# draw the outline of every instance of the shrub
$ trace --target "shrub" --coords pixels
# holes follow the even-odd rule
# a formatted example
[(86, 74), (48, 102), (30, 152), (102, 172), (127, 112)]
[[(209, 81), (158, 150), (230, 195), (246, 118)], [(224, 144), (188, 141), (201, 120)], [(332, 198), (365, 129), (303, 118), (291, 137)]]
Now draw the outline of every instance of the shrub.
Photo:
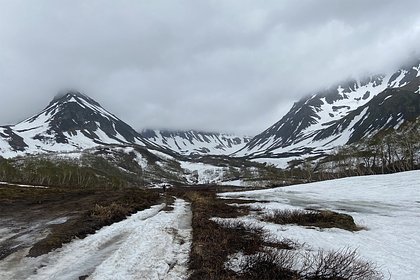
[(126, 216), (129, 212), (129, 209), (126, 208), (121, 205), (114, 202), (112, 202), (112, 203), (106, 206), (98, 205), (100, 204), (95, 204), (95, 205), (91, 212), (91, 216), (98, 219), (103, 222), (110, 222), (114, 220), (114, 219), (118, 217), (118, 218)]
[(383, 279), (383, 275), (376, 270), (376, 266), (372, 263), (361, 259), (356, 250), (345, 249), (337, 251), (327, 251), (319, 250), (316, 254), (306, 253), (303, 258), (304, 260), (300, 273), (305, 279), (314, 280), (328, 279), (341, 280), (368, 280)]
[(355, 250), (344, 249), (337, 251), (325, 251), (321, 250), (315, 253), (309, 252), (300, 255), (292, 251), (287, 251), (283, 250), (277, 251), (271, 250), (259, 253), (246, 257), (244, 262), (241, 265), (242, 272), (239, 276), (243, 279), (254, 279), (263, 280), (267, 279), (302, 280), (374, 280), (384, 279), (382, 273), (378, 272), (374, 264), (361, 259)]
[(284, 279), (300, 279), (298, 273), (293, 269), (296, 265), (296, 259), (295, 254), (291, 251), (279, 251), (275, 253), (271, 251), (265, 252), (260, 252), (254, 255), (247, 257), (245, 262), (241, 266), (242, 274), (239, 276), (243, 279), (250, 279), (248, 280), (256, 279), (261, 280)]
[(356, 225), (353, 219), (350, 215), (335, 212), (327, 210), (291, 210), (287, 209), (285, 210), (275, 210), (270, 213), (263, 216), (262, 219), (265, 221), (284, 225), (287, 224), (295, 224), (303, 226), (315, 226), (321, 228), (338, 228), (350, 231), (357, 231), (363, 229)]

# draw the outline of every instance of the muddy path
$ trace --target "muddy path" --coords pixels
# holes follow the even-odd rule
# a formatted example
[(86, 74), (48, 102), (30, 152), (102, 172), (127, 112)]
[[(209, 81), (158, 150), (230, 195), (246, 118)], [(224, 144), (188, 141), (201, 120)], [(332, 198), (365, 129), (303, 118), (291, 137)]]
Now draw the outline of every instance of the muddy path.
[(138, 189), (123, 189), (125, 190), (98, 188), (85, 189), (77, 188), (32, 188), (1, 184), (0, 189), (0, 260), (21, 249), (30, 248), (28, 255), (33, 257), (47, 253), (52, 250), (60, 247), (64, 243), (69, 243), (74, 237), (82, 238), (104, 226), (124, 219), (128, 215), (147, 208), (159, 202), (161, 198), (158, 192)]
[[(74, 238), (69, 242), (45, 254), (29, 257), (32, 246), (49, 239), (53, 235), (57, 227), (64, 226), (72, 220), (80, 220), (81, 216), (77, 209), (68, 208), (71, 202), (63, 202), (62, 207), (58, 207), (54, 202), (46, 203), (43, 207), (51, 206), (54, 211), (48, 212), (42, 207), (30, 215), (29, 211), (39, 208), (39, 204), (28, 208), (21, 208), (19, 212), (9, 212), (9, 216), (2, 213), (3, 220), (8, 222), (0, 225), (2, 236), (1, 243), (4, 249), (13, 242), (18, 245), (15, 250), (8, 253), (0, 262), (0, 279), (114, 279), (115, 275), (119, 275), (121, 279), (150, 279), (186, 279), (191, 238), (191, 210), (189, 204), (183, 200), (174, 198), (168, 200), (163, 194), (152, 207), (137, 211), (121, 220), (102, 227), (84, 238)], [(25, 218), (22, 212), (27, 212), (31, 219)], [(83, 206), (86, 197), (78, 199)], [(112, 203), (121, 202), (114, 197)], [(43, 209), (46, 215), (38, 215)], [(17, 205), (10, 208), (16, 210)], [(161, 201), (168, 201), (169, 205)], [(82, 221), (86, 224), (90, 221)]]

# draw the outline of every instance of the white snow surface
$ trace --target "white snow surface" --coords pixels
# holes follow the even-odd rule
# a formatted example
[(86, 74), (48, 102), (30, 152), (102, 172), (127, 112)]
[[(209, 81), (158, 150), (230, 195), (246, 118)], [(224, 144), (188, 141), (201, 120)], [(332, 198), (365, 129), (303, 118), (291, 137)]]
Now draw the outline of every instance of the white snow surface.
[(296, 225), (277, 225), (260, 221), (254, 216), (249, 216), (243, 219), (261, 225), (269, 232), (279, 239), (288, 238), (307, 245), (305, 250), (314, 250), (318, 249), (337, 250), (345, 248), (356, 249), (362, 258), (376, 263), (387, 279), (390, 274), (391, 279), (410, 280), (420, 279), (420, 236), (419, 232), (420, 206), (420, 171), (411, 171), (397, 174), (354, 177), (292, 186), (267, 190), (228, 193), (222, 194), (223, 197), (259, 200), (264, 202), (250, 204), (257, 209), (261, 207), (265, 213), (274, 209), (319, 208), (350, 214), (358, 225), (365, 226), (366, 230), (351, 232), (339, 229), (318, 229), (301, 227)]
[(180, 161), (181, 167), (185, 170), (190, 174), (185, 176), (187, 181), (194, 184), (202, 184), (219, 183), (223, 181), (224, 168), (208, 164), (191, 162), (184, 161)]
[(122, 221), (103, 228), (83, 239), (77, 239), (48, 254), (33, 258), (24, 257), (28, 250), (16, 252), (0, 262), (0, 279), (55, 279), (62, 280), (79, 279), (80, 276), (89, 275), (88, 279), (94, 280), (99, 279), (127, 280), (134, 279), (187, 279), (187, 265), (191, 243), (191, 213), (189, 205), (183, 200), (177, 199), (174, 204), (174, 210), (167, 212), (163, 211), (164, 204), (155, 206), (151, 208), (137, 213)]

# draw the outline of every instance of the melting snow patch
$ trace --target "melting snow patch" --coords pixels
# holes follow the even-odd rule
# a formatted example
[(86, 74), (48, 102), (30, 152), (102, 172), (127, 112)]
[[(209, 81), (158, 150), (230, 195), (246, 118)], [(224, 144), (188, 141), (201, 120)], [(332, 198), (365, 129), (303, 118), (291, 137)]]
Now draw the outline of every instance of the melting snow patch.
[(365, 226), (366, 230), (351, 232), (339, 229), (321, 229), (308, 228), (292, 225), (279, 225), (261, 222), (255, 216), (251, 223), (263, 226), (271, 235), (276, 236), (279, 240), (291, 238), (302, 244), (308, 245), (303, 250), (312, 250), (323, 249), (336, 251), (345, 248), (356, 249), (363, 259), (376, 263), (385, 275), (391, 274), (391, 279), (417, 280), (420, 273), (420, 238), (418, 224), (420, 213), (419, 203), (420, 199), (420, 171), (411, 171), (397, 174), (354, 177), (265, 190), (231, 193), (224, 193), (222, 197), (267, 201), (272, 203), (259, 203), (256, 207), (268, 211), (275, 209), (318, 208), (327, 209), (351, 215), (358, 225)]
[(23, 184), (19, 184), (4, 182), (0, 182), (0, 185), (5, 185), (16, 186), (26, 188), (37, 188), (46, 189), (49, 187), (43, 186), (29, 185)]

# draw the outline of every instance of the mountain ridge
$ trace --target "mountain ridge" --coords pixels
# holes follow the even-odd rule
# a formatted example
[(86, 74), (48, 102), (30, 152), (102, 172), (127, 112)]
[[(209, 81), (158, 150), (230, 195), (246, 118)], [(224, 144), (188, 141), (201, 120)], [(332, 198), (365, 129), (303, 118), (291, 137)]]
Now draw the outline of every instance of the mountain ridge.
[(234, 135), (234, 134), (215, 132), (209, 132), (193, 130), (167, 130), (145, 129), (139, 132), (142, 136), (142, 137), (159, 145), (166, 147), (186, 156), (201, 155), (228, 155), (236, 151), (244, 146), (249, 141), (251, 137)]
[[(330, 88), (305, 97), (294, 103), (291, 109), (277, 122), (256, 136), (243, 148), (234, 154), (235, 156), (252, 158), (301, 156), (315, 153), (319, 155), (327, 152), (335, 147), (359, 140), (362, 137), (352, 137), (350, 141), (344, 137), (331, 138), (334, 134), (333, 125), (349, 117), (351, 113), (359, 108), (363, 108), (377, 96), (388, 89), (396, 89), (417, 94), (420, 92), (420, 62), (416, 61), (413, 65), (407, 66), (387, 75), (375, 75), (359, 80), (353, 80), (338, 84)], [(329, 141), (323, 141), (329, 137)], [(414, 111), (418, 112), (415, 106)], [(413, 102), (417, 102), (414, 97)]]

